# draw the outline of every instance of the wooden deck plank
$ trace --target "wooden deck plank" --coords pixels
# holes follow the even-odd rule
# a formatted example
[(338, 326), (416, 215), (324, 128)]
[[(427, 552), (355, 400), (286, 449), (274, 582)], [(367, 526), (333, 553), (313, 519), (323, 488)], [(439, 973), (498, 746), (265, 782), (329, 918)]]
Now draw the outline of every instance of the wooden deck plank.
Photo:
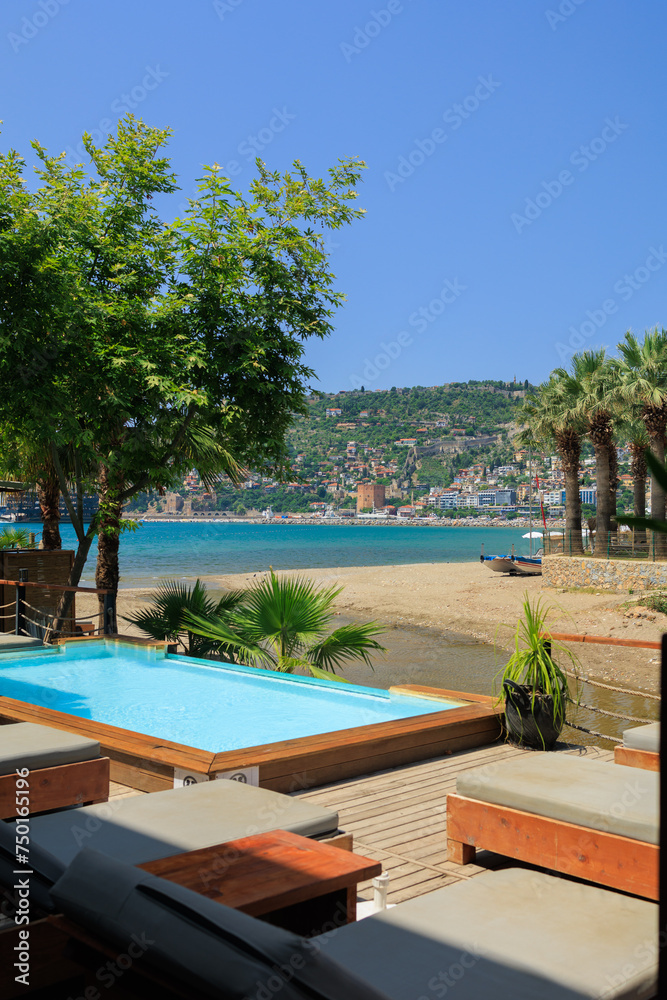
[[(379, 773), (348, 779), (313, 790), (298, 791), (298, 795), (318, 804), (334, 808), (339, 812), (341, 827), (354, 836), (355, 850), (381, 862), (390, 876), (388, 898), (390, 902), (399, 902), (434, 890), (453, 881), (475, 877), (489, 869), (507, 864), (507, 859), (480, 850), (474, 865), (460, 865), (447, 860), (446, 795), (455, 790), (457, 774), (479, 767), (491, 767), (507, 759), (528, 752), (500, 741), (491, 745), (460, 751), (386, 770)], [(597, 747), (561, 745), (556, 752), (589, 756), (613, 764), (613, 752)], [(358, 887), (364, 898), (372, 898), (372, 885), (368, 883)]]

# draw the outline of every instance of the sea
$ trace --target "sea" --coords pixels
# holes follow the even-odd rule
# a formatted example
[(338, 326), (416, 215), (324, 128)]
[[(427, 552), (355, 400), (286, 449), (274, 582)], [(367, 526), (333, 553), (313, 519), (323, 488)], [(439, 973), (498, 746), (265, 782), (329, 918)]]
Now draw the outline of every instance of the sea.
[[(159, 581), (172, 578), (186, 581), (236, 573), (251, 573), (275, 569), (400, 565), (413, 563), (468, 562), (478, 560), (483, 546), (485, 554), (503, 554), (511, 551), (512, 544), (518, 554), (529, 554), (529, 540), (521, 538), (527, 528), (505, 528), (401, 525), (397, 524), (342, 525), (283, 523), (263, 524), (220, 521), (184, 522), (143, 522), (135, 532), (125, 531), (121, 537), (120, 554), (121, 588), (153, 587)], [(61, 524), (63, 548), (76, 548), (76, 536), (71, 524)], [(93, 548), (80, 585), (92, 585), (94, 580), (95, 552)], [(38, 533), (42, 531), (39, 524), (22, 523), (20, 527)]]

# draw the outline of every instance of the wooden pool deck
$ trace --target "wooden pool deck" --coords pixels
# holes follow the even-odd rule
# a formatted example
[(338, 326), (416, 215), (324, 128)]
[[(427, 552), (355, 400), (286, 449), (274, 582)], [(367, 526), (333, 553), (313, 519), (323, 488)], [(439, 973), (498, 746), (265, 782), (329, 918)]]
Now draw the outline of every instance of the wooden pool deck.
[[(455, 790), (457, 775), (467, 770), (494, 764), (510, 757), (529, 752), (499, 742), (493, 745), (458, 752), (295, 793), (313, 802), (333, 808), (339, 812), (341, 829), (353, 835), (355, 852), (381, 862), (384, 870), (390, 874), (388, 901), (397, 903), (429, 892), (456, 881), (473, 877), (488, 869), (507, 864), (507, 859), (479, 850), (475, 864), (463, 866), (448, 862), (446, 856), (446, 795)], [(558, 744), (557, 751), (613, 762), (613, 752), (596, 747)], [(112, 782), (111, 796), (141, 794), (138, 790)], [(371, 899), (373, 892), (371, 883), (361, 883), (358, 894), (364, 899)]]

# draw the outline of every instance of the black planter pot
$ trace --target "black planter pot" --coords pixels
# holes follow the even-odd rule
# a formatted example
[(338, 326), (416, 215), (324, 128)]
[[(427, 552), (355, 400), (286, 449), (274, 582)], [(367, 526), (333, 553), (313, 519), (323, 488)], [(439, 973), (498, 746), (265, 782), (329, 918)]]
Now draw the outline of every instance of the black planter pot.
[(505, 717), (506, 727), (510, 740), (518, 745), (540, 750), (549, 750), (555, 745), (563, 727), (563, 721), (555, 721), (553, 701), (550, 696), (537, 695), (533, 703), (531, 687), (518, 684), (510, 680), (505, 680), (502, 685), (505, 698)]

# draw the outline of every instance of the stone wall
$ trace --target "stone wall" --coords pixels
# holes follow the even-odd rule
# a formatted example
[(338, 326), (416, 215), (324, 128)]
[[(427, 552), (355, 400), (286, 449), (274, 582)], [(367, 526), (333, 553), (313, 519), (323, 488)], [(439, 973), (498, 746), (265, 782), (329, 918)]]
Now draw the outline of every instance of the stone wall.
[(667, 587), (667, 562), (653, 562), (641, 560), (610, 560), (587, 557), (571, 557), (559, 555), (542, 556), (542, 579), (545, 586), (561, 588), (578, 587), (592, 587), (602, 591), (635, 592)]

